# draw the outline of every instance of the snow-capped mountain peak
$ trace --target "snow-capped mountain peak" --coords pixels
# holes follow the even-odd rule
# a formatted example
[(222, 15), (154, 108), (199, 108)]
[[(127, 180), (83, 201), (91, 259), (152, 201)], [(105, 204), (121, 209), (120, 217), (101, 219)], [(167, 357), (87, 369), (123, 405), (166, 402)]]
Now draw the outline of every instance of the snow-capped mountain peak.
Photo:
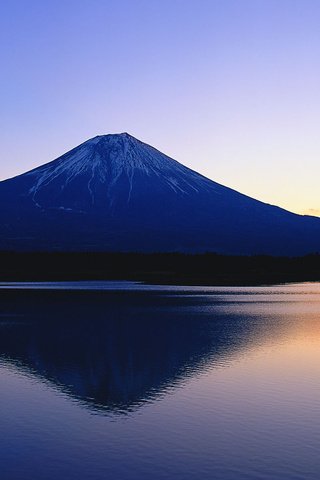
[(200, 188), (214, 188), (213, 183), (150, 146), (142, 142), (125, 132), (126, 133), (96, 136), (60, 157), (56, 160), (33, 170), (24, 175), (33, 179), (29, 189), (29, 194), (37, 207), (43, 207), (48, 206), (47, 200), (43, 202), (42, 192), (50, 188), (54, 202), (50, 202), (52, 208), (73, 208), (69, 201), (66, 205), (64, 199), (68, 194), (68, 190), (72, 189), (75, 183), (82, 181), (82, 188), (77, 190), (83, 201), (86, 187), (89, 205), (102, 200), (102, 189), (104, 189), (104, 194), (105, 203), (114, 206), (117, 202), (117, 195), (120, 187), (122, 200), (126, 197), (128, 202), (130, 202), (136, 186), (140, 185), (142, 176), (145, 183), (152, 183), (157, 177), (157, 183), (162, 184), (163, 188), (171, 190), (180, 195), (188, 195), (194, 192), (198, 192)]
[(312, 217), (302, 217), (273, 206), (260, 202), (214, 182), (193, 171), (152, 147), (125, 132), (119, 134), (101, 135), (88, 140), (55, 160), (24, 174), (0, 183), (0, 249), (35, 249), (139, 251), (213, 251), (223, 253), (268, 253), (286, 255), (293, 255), (320, 251), (320, 220)]

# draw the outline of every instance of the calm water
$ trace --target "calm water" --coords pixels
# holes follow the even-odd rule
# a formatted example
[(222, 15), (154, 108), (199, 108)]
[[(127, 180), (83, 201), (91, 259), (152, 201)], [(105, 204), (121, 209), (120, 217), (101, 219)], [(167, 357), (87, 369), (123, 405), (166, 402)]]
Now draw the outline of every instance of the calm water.
[(0, 286), (0, 480), (148, 480), (301, 479), (320, 480), (320, 284), (304, 284), (274, 287), (232, 288), (176, 287), (155, 287), (126, 283), (90, 283), (39, 284)]

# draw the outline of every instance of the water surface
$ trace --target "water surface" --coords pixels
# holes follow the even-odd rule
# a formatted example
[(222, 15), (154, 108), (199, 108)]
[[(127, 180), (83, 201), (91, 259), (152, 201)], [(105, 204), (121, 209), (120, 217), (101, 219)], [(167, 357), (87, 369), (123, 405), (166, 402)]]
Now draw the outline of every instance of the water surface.
[(124, 282), (66, 282), (41, 284), (0, 284), (0, 426), (1, 430), (0, 449), (1, 480), (64, 480), (198, 479), (320, 479), (319, 449), (320, 445), (320, 283), (265, 287), (184, 287), (148, 286)]

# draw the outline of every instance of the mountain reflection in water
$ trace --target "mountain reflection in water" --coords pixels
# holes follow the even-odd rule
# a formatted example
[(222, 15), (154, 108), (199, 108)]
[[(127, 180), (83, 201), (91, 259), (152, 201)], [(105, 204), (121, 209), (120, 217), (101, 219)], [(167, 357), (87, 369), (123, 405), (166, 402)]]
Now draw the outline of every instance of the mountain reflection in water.
[(194, 480), (204, 479), (235, 480), (319, 480), (320, 410), (319, 374), (320, 350), (320, 283), (261, 287), (162, 287), (92, 282), (88, 284), (74, 282), (70, 284), (22, 285), (0, 285), (0, 419), (1, 433), (0, 450), (1, 480), (169, 480), (173, 479)]
[[(261, 316), (230, 311), (225, 304), (208, 295), (161, 295), (156, 293), (66, 292), (13, 292), (1, 292), (0, 343), (0, 359), (53, 384), (91, 409), (103, 412), (125, 413), (170, 391), (189, 377), (205, 370), (208, 366), (226, 364), (234, 352), (239, 351), (262, 339), (267, 331), (270, 337), (270, 324), (266, 327)], [(280, 322), (273, 325), (274, 333), (279, 332), (284, 325)]]

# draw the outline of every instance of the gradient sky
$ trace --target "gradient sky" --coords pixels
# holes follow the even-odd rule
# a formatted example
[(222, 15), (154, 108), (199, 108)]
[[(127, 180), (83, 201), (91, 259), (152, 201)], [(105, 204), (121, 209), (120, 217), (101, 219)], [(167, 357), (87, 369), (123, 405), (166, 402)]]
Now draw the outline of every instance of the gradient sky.
[(53, 159), (94, 135), (126, 131), (212, 179), (258, 199), (301, 213), (320, 214), (319, 180), (320, 176), (320, 0), (46, 0), (11, 0), (0, 5), (1, 105), (0, 130), (1, 179), (16, 175)]

